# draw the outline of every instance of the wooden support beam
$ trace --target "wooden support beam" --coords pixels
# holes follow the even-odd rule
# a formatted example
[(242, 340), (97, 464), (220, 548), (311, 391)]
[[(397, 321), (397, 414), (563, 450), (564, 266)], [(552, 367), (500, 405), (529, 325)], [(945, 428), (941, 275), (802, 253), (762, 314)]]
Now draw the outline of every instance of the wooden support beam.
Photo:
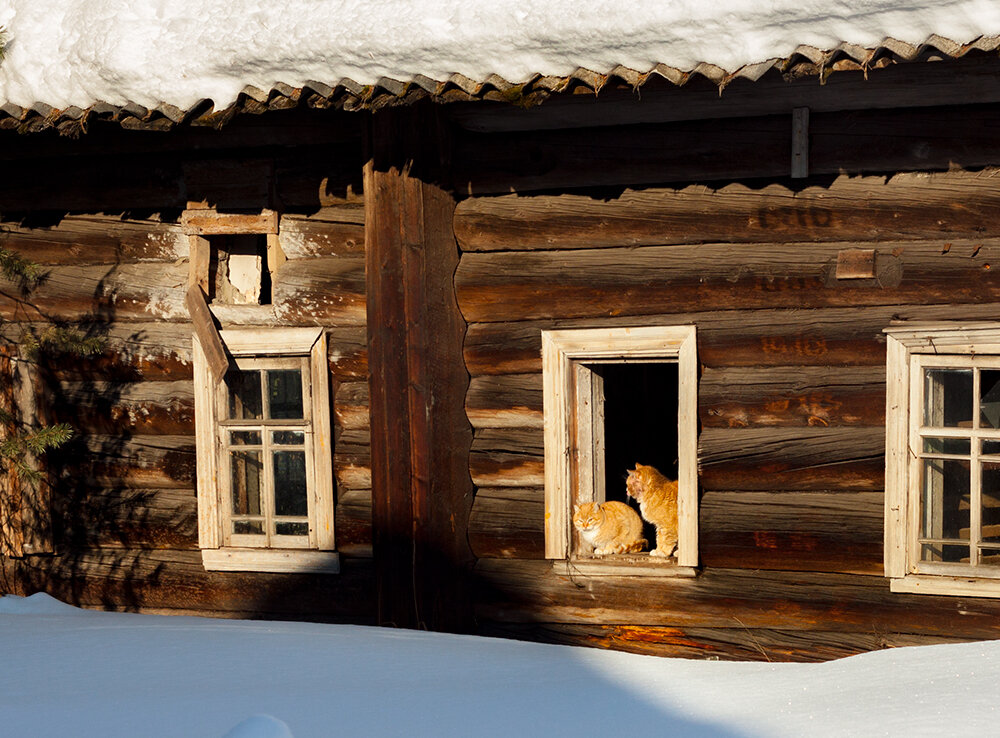
[(469, 381), (462, 354), (466, 325), (458, 309), (453, 276), (460, 257), (453, 230), (455, 198), (437, 183), (446, 147), (438, 112), (429, 104), (378, 112), (370, 119), (367, 160), (364, 171), (366, 217), (367, 289), (371, 438), (373, 551), (376, 565), (379, 622), (386, 625), (453, 630), (469, 630), (471, 607), (467, 582), (473, 558), (466, 539), (473, 489), (467, 462), (473, 434), (463, 406)]
[(191, 316), (194, 330), (206, 355), (211, 372), (216, 382), (221, 381), (229, 367), (229, 360), (200, 284), (192, 283), (189, 287), (186, 294), (186, 303)]

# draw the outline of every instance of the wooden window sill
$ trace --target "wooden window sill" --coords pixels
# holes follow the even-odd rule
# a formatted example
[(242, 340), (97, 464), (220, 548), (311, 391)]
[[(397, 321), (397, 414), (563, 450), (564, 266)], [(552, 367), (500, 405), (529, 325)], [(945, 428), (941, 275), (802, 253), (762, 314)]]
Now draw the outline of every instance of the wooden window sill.
[(927, 594), (955, 596), (1000, 598), (1000, 580), (970, 577), (914, 574), (899, 578), (890, 579), (890, 590), (895, 593)]
[(274, 573), (307, 573), (336, 574), (340, 572), (339, 553), (330, 551), (235, 548), (223, 548), (221, 549), (202, 549), (202, 558), (205, 569), (211, 571), (248, 571)]
[(678, 565), (673, 558), (664, 559), (650, 556), (646, 554), (632, 555), (625, 554), (602, 557), (575, 558), (568, 560), (553, 560), (553, 572), (558, 575), (596, 577), (606, 576), (623, 577), (693, 577), (697, 575), (696, 567)]

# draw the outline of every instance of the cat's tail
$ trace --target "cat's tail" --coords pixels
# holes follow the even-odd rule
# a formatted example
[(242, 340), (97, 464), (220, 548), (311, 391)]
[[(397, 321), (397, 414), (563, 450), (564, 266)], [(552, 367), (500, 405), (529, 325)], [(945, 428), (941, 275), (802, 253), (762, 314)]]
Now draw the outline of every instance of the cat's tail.
[(626, 549), (625, 553), (639, 553), (645, 550), (648, 545), (647, 539), (639, 539), (632, 544)]

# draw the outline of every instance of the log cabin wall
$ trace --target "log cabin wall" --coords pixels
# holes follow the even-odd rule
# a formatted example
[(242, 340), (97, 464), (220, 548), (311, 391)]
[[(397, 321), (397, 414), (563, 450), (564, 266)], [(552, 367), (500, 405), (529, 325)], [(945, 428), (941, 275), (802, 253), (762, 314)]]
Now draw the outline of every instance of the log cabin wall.
[[(70, 444), (49, 454), (48, 466), (53, 475), (54, 555), (4, 559), (0, 591), (26, 593), (41, 590), (78, 605), (139, 611), (371, 621), (374, 611), (371, 556), (370, 477), (367, 467), (367, 414), (352, 413), (348, 399), (367, 375), (364, 268), (364, 205), (361, 193), (361, 118), (332, 112), (293, 110), (237, 120), (222, 130), (126, 131), (96, 122), (81, 140), (5, 132), (0, 144), (6, 178), (2, 185), (0, 243), (41, 265), (45, 276), (38, 289), (24, 297), (8, 282), (0, 292), (0, 317), (5, 337), (18, 343), (24, 330), (58, 323), (104, 341), (104, 349), (96, 357), (50, 356), (40, 360), (40, 375), (52, 422), (69, 421), (77, 431)], [(189, 238), (181, 231), (180, 214), (191, 200), (224, 210), (274, 208), (280, 212), (281, 244), (287, 260), (273, 276), (272, 295), (280, 325), (321, 325), (327, 330), (335, 438), (336, 534), (343, 568), (339, 576), (205, 572), (198, 549), (190, 318), (184, 305)]]
[[(815, 113), (810, 122), (808, 178), (790, 179), (792, 113), (587, 129), (585, 105), (570, 129), (458, 132), (456, 189), (468, 195), (456, 211), (455, 230), (462, 254), (455, 287), (468, 327), (464, 356), (471, 378), (466, 410), (476, 432), (469, 467), (477, 490), (468, 531), (480, 584), (476, 610), (482, 632), (668, 655), (753, 659), (825, 659), (882, 647), (999, 636), (1000, 601), (891, 594), (882, 566), (884, 461), (885, 345), (882, 331), (891, 321), (994, 319), (1000, 308), (1000, 234), (994, 218), (1000, 198), (999, 106), (975, 105), (891, 109)], [(546, 328), (694, 324), (698, 329), (700, 574), (693, 579), (559, 577), (544, 556), (541, 331)], [(876, 274), (868, 279), (837, 279), (838, 254), (858, 248), (876, 250)], [(674, 91), (675, 112), (704, 101), (699, 92)]]

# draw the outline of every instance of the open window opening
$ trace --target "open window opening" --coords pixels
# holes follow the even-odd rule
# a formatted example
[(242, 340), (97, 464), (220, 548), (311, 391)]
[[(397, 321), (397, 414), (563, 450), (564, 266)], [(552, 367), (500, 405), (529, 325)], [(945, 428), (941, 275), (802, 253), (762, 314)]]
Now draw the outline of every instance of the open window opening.
[[(697, 364), (694, 326), (613, 329), (587, 329), (543, 332), (543, 367), (545, 394), (546, 555), (584, 573), (693, 575), (697, 560)], [(656, 485), (657, 493), (642, 503), (627, 492), (630, 469)], [(618, 519), (628, 531), (607, 544), (605, 521)], [(656, 469), (654, 473), (638, 470), (640, 466)]]
[(209, 301), (217, 303), (235, 305), (271, 305), (271, 288), (273, 265), (268, 257), (268, 239), (266, 234), (235, 234), (208, 237), (210, 247), (209, 278)]
[[(678, 479), (678, 411), (679, 391), (677, 362), (629, 362), (580, 364), (580, 371), (591, 373), (587, 380), (596, 387), (593, 411), (595, 419), (592, 443), (594, 460), (593, 499), (586, 499), (578, 493), (574, 506), (586, 502), (621, 502), (640, 512), (639, 504), (628, 495), (626, 482), (629, 472), (639, 464), (652, 467), (669, 480)], [(648, 543), (647, 551), (656, 545), (656, 528), (649, 520), (643, 520), (643, 536)], [(582, 554), (586, 549), (586, 545), (577, 540), (576, 547)]]

